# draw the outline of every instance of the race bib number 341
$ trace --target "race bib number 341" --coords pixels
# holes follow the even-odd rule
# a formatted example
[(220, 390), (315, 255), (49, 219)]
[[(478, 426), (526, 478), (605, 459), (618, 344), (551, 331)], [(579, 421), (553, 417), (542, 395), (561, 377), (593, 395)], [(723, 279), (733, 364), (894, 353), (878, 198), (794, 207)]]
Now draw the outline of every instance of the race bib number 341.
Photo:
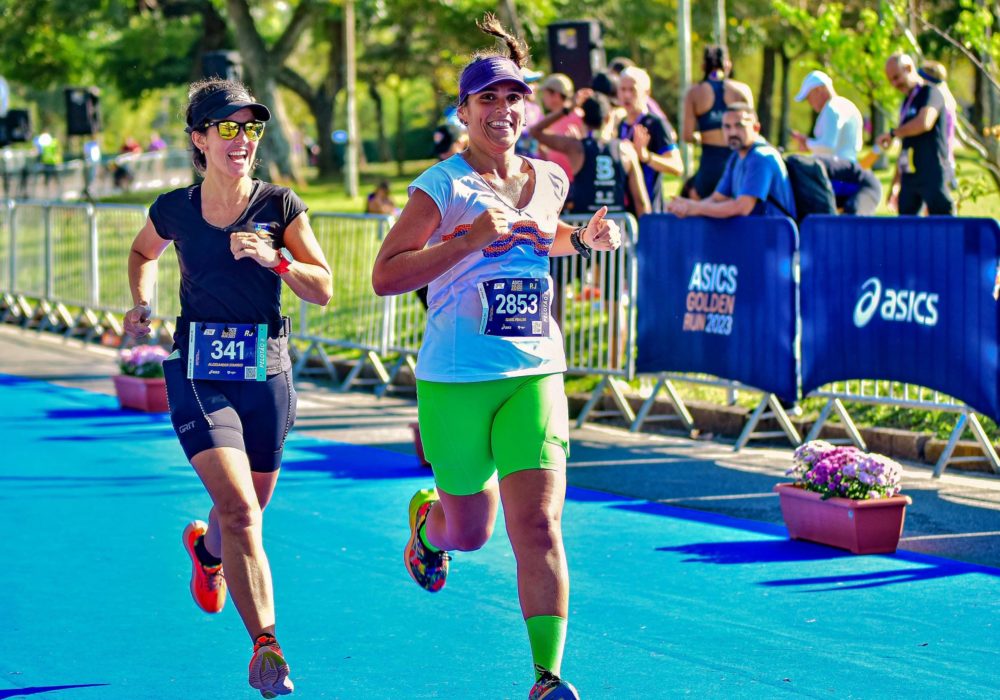
[(479, 287), (483, 310), (480, 334), (507, 337), (545, 337), (549, 336), (550, 298), (547, 278), (502, 278), (482, 282)]
[(194, 322), (190, 323), (187, 376), (191, 379), (238, 381), (266, 381), (267, 342), (268, 328), (266, 324), (211, 323)]

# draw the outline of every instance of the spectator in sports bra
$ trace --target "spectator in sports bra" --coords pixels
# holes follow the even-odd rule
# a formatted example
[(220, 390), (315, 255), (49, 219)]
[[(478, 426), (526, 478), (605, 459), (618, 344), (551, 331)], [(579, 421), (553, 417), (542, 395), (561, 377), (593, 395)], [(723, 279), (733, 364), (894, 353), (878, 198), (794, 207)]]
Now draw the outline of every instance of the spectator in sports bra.
[(684, 99), (684, 120), (682, 138), (686, 143), (701, 143), (701, 158), (693, 184), (697, 198), (704, 199), (712, 194), (721, 178), (728, 160), (732, 152), (722, 131), (722, 118), (729, 104), (743, 103), (753, 107), (754, 103), (752, 91), (748, 85), (729, 78), (732, 66), (727, 49), (723, 46), (712, 45), (705, 48), (703, 59), (704, 79), (688, 89)]

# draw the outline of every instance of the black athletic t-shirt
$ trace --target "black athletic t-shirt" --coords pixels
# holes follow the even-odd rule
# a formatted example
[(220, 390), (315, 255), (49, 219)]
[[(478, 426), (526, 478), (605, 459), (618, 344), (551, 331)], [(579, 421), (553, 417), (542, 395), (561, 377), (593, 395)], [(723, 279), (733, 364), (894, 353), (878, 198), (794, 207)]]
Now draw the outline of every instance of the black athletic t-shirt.
[[(626, 190), (627, 176), (621, 158), (619, 138), (606, 142), (600, 142), (589, 135), (581, 142), (584, 150), (584, 162), (579, 172), (575, 173), (572, 190), (573, 213), (577, 214), (597, 212), (602, 206), (607, 206), (609, 213), (622, 212), (626, 210)], [(633, 205), (628, 211), (635, 213)]]
[(930, 130), (920, 135), (904, 137), (902, 141), (903, 150), (909, 160), (908, 165), (903, 174), (922, 184), (933, 185), (944, 185), (948, 168), (948, 139), (944, 97), (940, 89), (930, 84), (925, 84), (918, 87), (913, 98), (904, 100), (900, 116), (900, 125), (916, 117), (923, 108), (929, 106), (934, 108), (938, 113), (938, 117)]
[[(647, 148), (651, 152), (659, 155), (663, 155), (677, 148), (671, 136), (671, 129), (666, 121), (651, 113), (647, 112), (638, 117), (637, 122), (645, 127), (649, 131), (650, 141)], [(643, 175), (653, 212), (665, 212), (665, 206), (662, 190), (663, 174), (653, 168), (649, 163), (641, 165)], [(617, 136), (624, 140), (631, 140), (634, 133), (634, 123), (629, 123), (626, 118), (618, 124)], [(627, 191), (626, 198), (630, 199)]]
[[(274, 330), (280, 327), (281, 278), (251, 259), (235, 260), (230, 249), (230, 233), (236, 231), (253, 231), (270, 235), (276, 248), (284, 247), (284, 234), (288, 224), (307, 209), (300, 198), (289, 189), (254, 179), (249, 203), (243, 213), (229, 226), (222, 228), (207, 223), (201, 215), (201, 186), (197, 185), (172, 191), (158, 197), (149, 210), (149, 216), (159, 236), (174, 243), (180, 270), (180, 298), (181, 318), (174, 336), (175, 346), (186, 352), (188, 329), (187, 323), (193, 321), (245, 323), (269, 323)], [(287, 348), (281, 349), (273, 339), (268, 342), (268, 373), (287, 368)]]

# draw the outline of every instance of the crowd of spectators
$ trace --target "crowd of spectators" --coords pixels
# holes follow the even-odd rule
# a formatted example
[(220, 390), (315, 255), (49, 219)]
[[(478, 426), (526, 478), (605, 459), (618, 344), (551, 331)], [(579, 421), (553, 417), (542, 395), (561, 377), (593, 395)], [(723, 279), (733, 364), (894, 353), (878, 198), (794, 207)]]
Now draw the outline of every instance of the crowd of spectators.
[[(732, 62), (724, 46), (709, 46), (704, 49), (701, 80), (686, 91), (683, 101), (683, 130), (679, 136), (665, 110), (653, 99), (650, 73), (625, 57), (616, 58), (587, 85), (575, 85), (567, 74), (527, 71), (524, 78), (534, 89), (527, 98), (524, 129), (517, 152), (558, 163), (572, 182), (566, 209), (584, 214), (606, 205), (611, 212), (668, 212), (678, 216), (731, 217), (781, 213), (796, 219), (811, 212), (796, 210), (796, 168), (790, 176), (786, 158), (804, 158), (819, 165), (826, 175), (839, 214), (873, 215), (882, 199), (882, 185), (871, 168), (876, 156), (900, 138), (902, 147), (885, 203), (900, 214), (954, 214), (950, 191), (955, 188), (954, 152), (956, 105), (946, 83), (945, 67), (930, 61), (920, 68), (906, 54), (895, 54), (886, 61), (886, 78), (905, 96), (897, 125), (876, 139), (871, 157), (863, 159), (865, 122), (858, 106), (838, 92), (830, 75), (820, 69), (807, 73), (794, 99), (808, 105), (816, 115), (811, 134), (790, 131), (791, 142), (797, 153), (780, 151), (763, 137), (751, 87), (732, 78)], [(464, 149), (464, 131), (458, 122), (448, 121), (435, 132), (435, 155), (446, 158)], [(679, 180), (684, 171), (678, 139), (695, 147), (698, 155), (696, 172), (682, 184)]]

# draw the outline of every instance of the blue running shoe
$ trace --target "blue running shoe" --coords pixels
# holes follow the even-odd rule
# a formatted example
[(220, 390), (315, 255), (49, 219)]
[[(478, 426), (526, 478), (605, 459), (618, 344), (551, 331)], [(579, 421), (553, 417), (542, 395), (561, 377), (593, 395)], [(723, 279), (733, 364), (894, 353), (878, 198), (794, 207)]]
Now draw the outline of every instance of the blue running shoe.
[(527, 700), (580, 700), (580, 696), (573, 685), (557, 676), (546, 669), (536, 666), (541, 676), (531, 689)]

